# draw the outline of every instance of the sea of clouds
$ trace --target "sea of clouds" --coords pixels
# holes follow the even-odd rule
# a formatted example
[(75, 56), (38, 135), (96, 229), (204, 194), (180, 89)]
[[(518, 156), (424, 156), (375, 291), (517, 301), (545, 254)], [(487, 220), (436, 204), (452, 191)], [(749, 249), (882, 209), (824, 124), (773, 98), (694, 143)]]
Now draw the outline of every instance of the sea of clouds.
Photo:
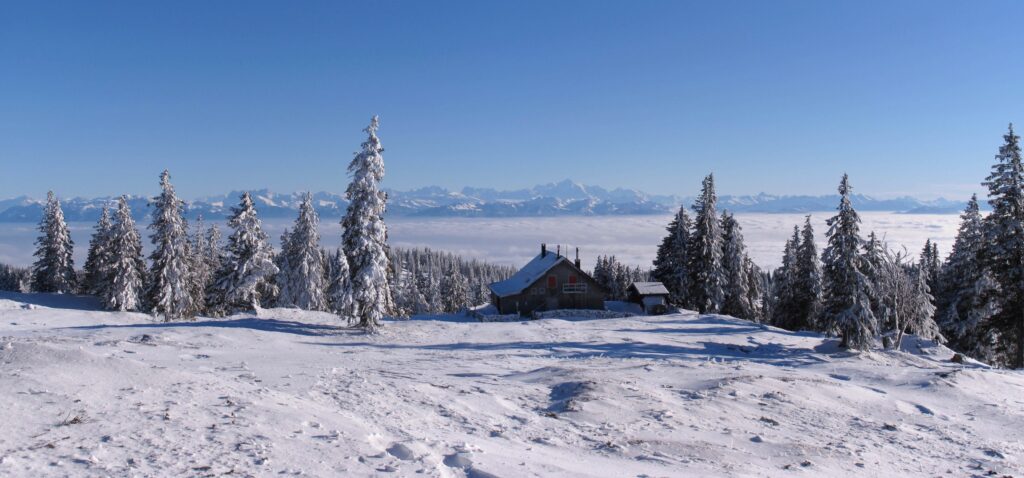
[[(396, 247), (428, 247), (497, 263), (520, 266), (539, 252), (540, 244), (545, 241), (553, 251), (560, 244), (564, 252), (579, 247), (584, 267), (590, 268), (596, 255), (615, 255), (621, 262), (649, 267), (672, 216), (664, 215), (632, 216), (543, 217), (517, 218), (392, 218), (388, 220), (389, 242)], [(915, 257), (927, 239), (937, 242), (942, 255), (949, 253), (960, 217), (949, 214), (903, 214), (883, 212), (861, 213), (863, 233), (874, 230), (894, 248), (906, 247)], [(741, 224), (749, 254), (758, 265), (774, 268), (780, 264), (783, 246), (795, 225), (804, 223), (804, 214), (737, 213), (736, 218)], [(33, 224), (0, 224), (0, 264), (31, 265), (36, 229)], [(76, 245), (75, 258), (77, 267), (83, 264), (93, 223), (70, 223), (69, 227)], [(336, 221), (321, 223), (322, 244), (335, 249), (340, 243), (341, 227)], [(823, 212), (811, 214), (820, 250), (825, 244), (826, 220), (832, 213)], [(291, 221), (274, 219), (263, 224), (276, 247), (283, 229), (291, 226)], [(148, 230), (142, 232), (148, 249)]]

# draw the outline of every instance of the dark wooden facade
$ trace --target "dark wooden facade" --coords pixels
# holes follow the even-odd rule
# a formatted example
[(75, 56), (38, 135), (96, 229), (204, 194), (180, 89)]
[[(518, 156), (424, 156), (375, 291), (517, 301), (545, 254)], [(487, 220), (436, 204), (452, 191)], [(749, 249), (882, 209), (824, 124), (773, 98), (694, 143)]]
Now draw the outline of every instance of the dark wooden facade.
[(492, 284), (491, 289), (492, 302), (501, 314), (513, 314), (528, 315), (534, 312), (563, 309), (604, 309), (604, 298), (607, 294), (607, 290), (596, 282), (591, 276), (583, 271), (567, 258), (551, 252), (542, 251), (542, 255), (538, 256), (508, 281)]

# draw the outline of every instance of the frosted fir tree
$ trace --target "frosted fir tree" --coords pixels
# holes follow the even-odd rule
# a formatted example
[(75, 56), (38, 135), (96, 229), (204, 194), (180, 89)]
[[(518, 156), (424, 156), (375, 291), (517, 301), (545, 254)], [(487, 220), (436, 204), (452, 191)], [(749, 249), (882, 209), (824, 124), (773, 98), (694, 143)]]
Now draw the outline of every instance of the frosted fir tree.
[(795, 277), (793, 281), (794, 303), (794, 315), (797, 320), (794, 330), (807, 329), (821, 329), (816, 322), (821, 309), (822, 293), (822, 272), (814, 236), (813, 227), (808, 214), (800, 234), (800, 241), (796, 251)]
[(668, 233), (658, 248), (652, 275), (654, 279), (663, 283), (670, 292), (670, 301), (674, 304), (684, 307), (692, 307), (689, 300), (689, 294), (691, 289), (689, 267), (690, 232), (692, 228), (692, 222), (687, 214), (685, 206), (681, 206), (667, 228)]
[(292, 247), (291, 243), (292, 235), (289, 229), (285, 228), (280, 236), (281, 252), (275, 256), (275, 264), (278, 268), (278, 272), (275, 278), (275, 283), (278, 289), (278, 294), (276, 302), (276, 307), (295, 307), (295, 299), (293, 295), (291, 287), (293, 280), (292, 276), (293, 272), (293, 268), (290, 263), (290, 260), (293, 255), (291, 251)]
[(936, 298), (936, 318), (950, 347), (985, 362), (993, 362), (997, 338), (985, 326), (997, 310), (993, 300), (997, 295), (997, 287), (991, 275), (983, 266), (979, 258), (985, 246), (983, 221), (976, 195), (972, 196), (961, 216), (961, 222), (950, 254), (940, 272), (938, 282), (938, 292), (934, 294)]
[(150, 281), (147, 294), (152, 313), (167, 321), (194, 317), (197, 308), (191, 287), (192, 274), (189, 242), (186, 223), (184, 217), (184, 203), (177, 197), (168, 171), (164, 170), (160, 176), (161, 194), (151, 203), (153, 220), (149, 227), (152, 232), (150, 238), (154, 248), (150, 256), (151, 266), (148, 276)]
[(746, 269), (746, 253), (740, 225), (730, 213), (724, 210), (721, 217), (722, 239), (723, 248), (722, 255), (722, 265), (725, 279), (723, 289), (724, 297), (721, 313), (748, 320), (754, 320), (756, 316), (754, 305), (750, 303), (748, 276)]
[(715, 192), (713, 175), (709, 174), (703, 181), (701, 193), (692, 207), (695, 214), (693, 234), (690, 242), (689, 267), (692, 303), (700, 313), (719, 313), (724, 305), (725, 274), (722, 265), (722, 238), (720, 224), (716, 211), (717, 197)]
[(937, 244), (929, 239), (927, 239), (925, 245), (920, 253), (918, 263), (927, 280), (930, 290), (935, 290), (936, 281), (939, 275), (941, 264), (938, 253)]
[(352, 272), (352, 294), (357, 325), (371, 331), (378, 327), (392, 303), (389, 282), (389, 264), (387, 252), (387, 229), (383, 219), (386, 208), (386, 194), (380, 190), (380, 183), (385, 173), (381, 144), (377, 136), (379, 117), (374, 116), (365, 131), (369, 136), (362, 146), (362, 151), (356, 154), (347, 169), (352, 179), (345, 193), (349, 203), (343, 222), (343, 248)]
[(110, 285), (104, 289), (103, 299), (106, 309), (121, 311), (138, 311), (143, 309), (144, 302), (146, 266), (142, 254), (142, 246), (140, 234), (137, 229), (125, 196), (119, 199), (114, 221), (109, 236), (110, 240), (108, 273), (110, 277)]
[(781, 267), (776, 271), (774, 285), (775, 304), (772, 311), (772, 321), (776, 326), (790, 330), (798, 330), (802, 326), (801, 321), (796, 288), (799, 279), (798, 268), (798, 251), (800, 244), (800, 232), (798, 227), (794, 225), (792, 237), (785, 244)]
[(101, 297), (105, 295), (106, 289), (109, 285), (109, 276), (106, 270), (110, 262), (109, 256), (111, 231), (113, 227), (110, 217), (109, 208), (105, 205), (102, 209), (100, 218), (94, 228), (94, 232), (91, 238), (84, 268), (84, 277), (82, 286), (83, 292)]
[(469, 297), (468, 284), (465, 277), (456, 267), (452, 266), (440, 281), (440, 295), (444, 312), (451, 313), (457, 312), (465, 308), (469, 303)]
[(201, 214), (192, 225), (193, 230), (190, 245), (191, 254), (190, 258), (192, 277), (190, 288), (198, 312), (204, 314), (210, 314), (210, 309), (207, 297), (208, 292), (214, 281), (216, 272), (220, 269), (221, 264), (220, 255), (220, 233), (215, 224), (207, 228), (206, 227)]
[(347, 322), (352, 323), (355, 315), (354, 305), (352, 290), (351, 273), (347, 259), (344, 253), (339, 250), (332, 254), (329, 261), (331, 271), (327, 294), (330, 311), (346, 319)]
[(862, 350), (870, 348), (878, 331), (877, 320), (871, 309), (870, 295), (871, 283), (865, 274), (866, 264), (860, 253), (863, 242), (859, 234), (860, 219), (850, 202), (851, 186), (845, 173), (838, 188), (840, 200), (836, 215), (827, 221), (829, 228), (827, 234), (828, 244), (823, 253), (823, 305), (822, 318), (826, 330), (837, 330), (842, 338), (841, 347)]
[(760, 323), (766, 321), (767, 315), (766, 298), (768, 287), (765, 275), (757, 265), (748, 256), (744, 258), (744, 271), (748, 285), (747, 294), (747, 302), (750, 306), (752, 315), (749, 320)]
[(268, 283), (278, 272), (267, 236), (263, 230), (250, 194), (245, 191), (241, 196), (239, 205), (232, 208), (232, 215), (228, 222), (232, 232), (227, 241), (225, 257), (215, 283), (215, 287), (220, 290), (228, 311), (259, 310), (261, 306), (261, 300), (273, 299), (267, 291)]
[(35, 261), (32, 268), (31, 289), (35, 292), (43, 292), (63, 294), (76, 292), (77, 280), (73, 262), (73, 245), (59, 200), (51, 190), (47, 196), (47, 202), (44, 209), (43, 216), (38, 227), (40, 235), (36, 242)]
[(217, 316), (222, 315), (225, 307), (223, 298), (216, 286), (217, 275), (223, 266), (225, 254), (222, 245), (222, 234), (218, 226), (214, 224), (207, 228), (204, 235), (203, 248), (196, 252), (204, 264), (202, 273), (195, 274), (197, 285), (202, 287), (205, 293), (202, 302), (202, 308), (205, 314)]
[(985, 264), (1001, 291), (995, 298), (996, 311), (986, 325), (998, 339), (999, 364), (1015, 368), (1024, 368), (1024, 289), (1021, 285), (1024, 281), (1024, 166), (1021, 155), (1020, 137), (1015, 134), (1012, 123), (997, 156), (991, 172), (984, 184), (989, 190), (989, 203), (993, 210), (985, 219), (986, 246), (981, 253)]
[(289, 238), (286, 263), (291, 272), (287, 274), (290, 305), (306, 310), (320, 311), (327, 310), (327, 301), (325, 295), (324, 266), (322, 257), (320, 253), (319, 218), (313, 206), (311, 194), (306, 193), (300, 206), (299, 215)]

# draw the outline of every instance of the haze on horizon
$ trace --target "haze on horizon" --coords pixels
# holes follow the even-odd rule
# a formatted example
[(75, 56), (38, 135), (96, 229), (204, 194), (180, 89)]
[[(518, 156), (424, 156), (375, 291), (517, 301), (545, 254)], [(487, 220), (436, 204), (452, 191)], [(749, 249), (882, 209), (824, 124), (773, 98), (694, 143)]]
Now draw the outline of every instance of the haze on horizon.
[(347, 181), (344, 169), (362, 139), (361, 130), (373, 114), (381, 115), (388, 188), (405, 190), (432, 185), (458, 190), (464, 186), (518, 189), (568, 178), (584, 184), (685, 196), (697, 193), (702, 175), (714, 171), (720, 194), (832, 194), (842, 172), (849, 172), (856, 192), (876, 196), (962, 199), (978, 191), (1010, 120), (1024, 121), (1024, 94), (1017, 83), (1024, 70), (1014, 48), (1024, 43), (1024, 29), (1003, 26), (1024, 12), (1020, 2), (862, 2), (846, 4), (798, 2), (519, 2), (511, 4), (468, 2), (305, 2), (300, 6), (267, 2), (85, 3), (68, 1), (7, 3), (0, 25), (0, 199), (23, 194), (39, 198), (50, 188), (64, 197), (153, 193), (160, 170), (170, 168), (181, 196), (192, 198), (243, 189), (342, 191)]

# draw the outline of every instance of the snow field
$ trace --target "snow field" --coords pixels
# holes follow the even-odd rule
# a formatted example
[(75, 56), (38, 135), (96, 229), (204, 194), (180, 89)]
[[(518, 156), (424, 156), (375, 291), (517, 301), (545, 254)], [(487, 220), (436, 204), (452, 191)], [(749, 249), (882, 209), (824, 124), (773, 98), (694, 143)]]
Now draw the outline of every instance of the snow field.
[(9, 476), (417, 476), (457, 477), (576, 476), (923, 476), (1020, 475), (1024, 470), (1024, 374), (950, 362), (949, 349), (909, 338), (903, 352), (847, 353), (838, 350), (834, 341), (811, 333), (794, 333), (722, 316), (701, 316), (687, 312), (665, 316), (482, 323), (440, 319), (387, 322), (378, 335), (345, 328), (333, 315), (284, 309), (183, 323), (153, 323), (147, 315), (96, 311), (88, 298), (0, 293), (0, 453), (0, 475)]

